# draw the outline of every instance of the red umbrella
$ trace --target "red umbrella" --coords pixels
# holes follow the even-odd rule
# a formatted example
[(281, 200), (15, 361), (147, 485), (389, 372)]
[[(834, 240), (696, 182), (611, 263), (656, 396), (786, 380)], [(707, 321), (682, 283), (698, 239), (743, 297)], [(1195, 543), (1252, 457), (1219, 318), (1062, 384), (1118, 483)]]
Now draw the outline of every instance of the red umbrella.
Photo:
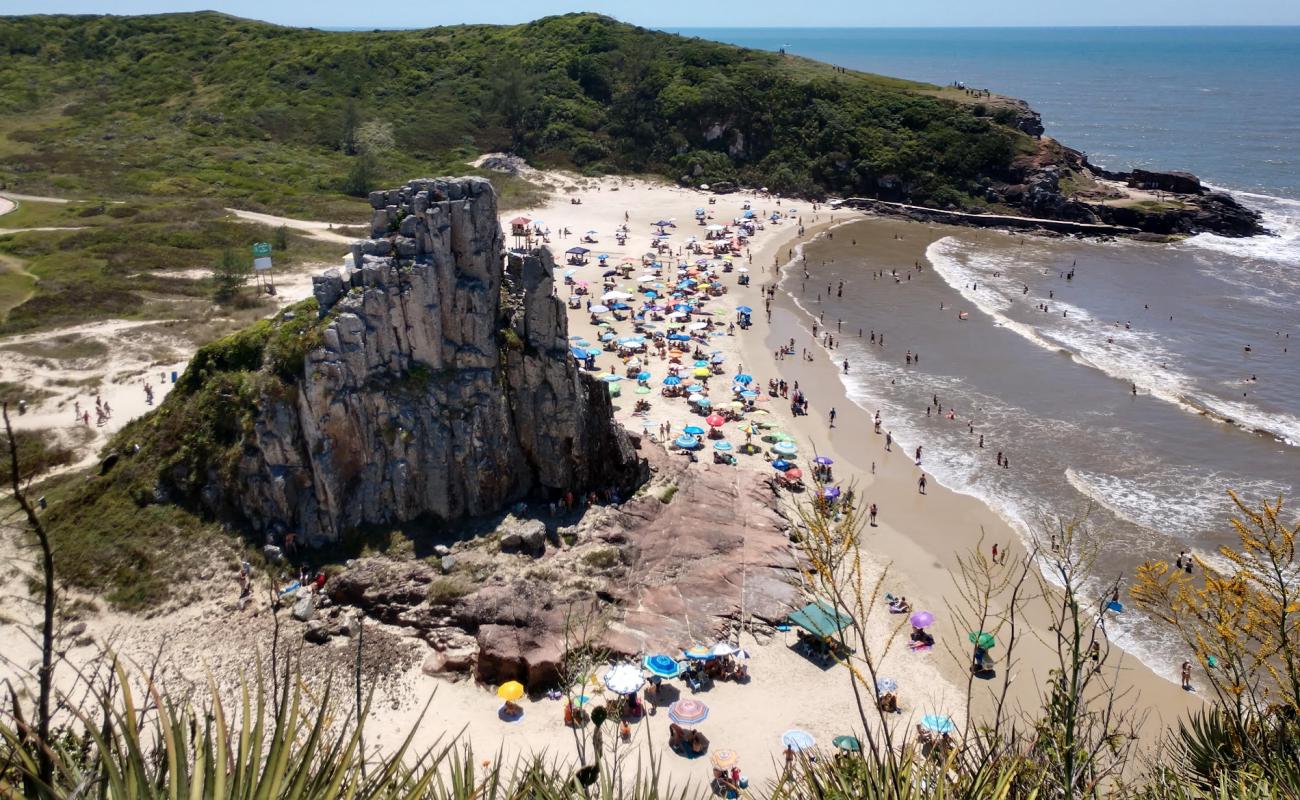
[(532, 221), (528, 218), (522, 216), (511, 220), (509, 224), (513, 226), (521, 226), (528, 225)]
[(720, 414), (714, 413), (705, 418), (706, 423), (712, 427), (720, 427), (724, 424), (725, 420)]
[(786, 471), (785, 474), (786, 477), (792, 480), (801, 479), (802, 475), (802, 471), (799, 468), (795, 467)]

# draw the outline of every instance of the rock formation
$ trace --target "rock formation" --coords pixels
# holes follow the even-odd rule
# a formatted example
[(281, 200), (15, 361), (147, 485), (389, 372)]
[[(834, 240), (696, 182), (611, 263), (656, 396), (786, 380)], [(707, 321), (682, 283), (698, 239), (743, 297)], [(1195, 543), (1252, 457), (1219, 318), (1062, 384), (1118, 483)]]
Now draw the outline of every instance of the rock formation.
[(256, 531), (293, 531), (310, 543), (326, 542), (360, 526), (398, 523), (423, 517), (446, 521), (493, 512), (525, 497), (551, 498), (564, 492), (633, 484), (642, 466), (626, 433), (613, 422), (608, 387), (579, 372), (568, 355), (566, 318), (560, 301), (552, 295), (552, 261), (548, 250), (512, 257), (507, 270), (494, 191), (485, 179), (414, 180), (402, 188), (370, 195), (375, 212), (372, 238), (352, 246), (352, 267), (319, 275), (313, 284), (321, 319), (293, 390), (265, 393), (245, 440), (232, 485), (214, 487), (213, 503), (234, 508)]
[[(519, 521), (509, 516), (494, 536), (473, 537), (456, 544), (454, 567), (440, 569), (422, 561), (402, 562), (379, 558), (358, 560), (325, 586), (331, 603), (361, 608), (368, 617), (413, 631), (434, 649), (423, 668), (433, 674), (471, 673), (485, 684), (519, 679), (535, 690), (555, 683), (564, 646), (566, 619), (572, 611), (590, 615), (594, 597), (609, 623), (591, 633), (614, 655), (677, 651), (694, 643), (711, 643), (728, 634), (741, 619), (759, 633), (785, 617), (799, 601), (797, 561), (770, 484), (761, 473), (707, 464), (689, 466), (656, 449), (649, 454), (657, 475), (645, 489), (621, 505), (591, 508), (575, 525), (556, 529), (565, 519)], [(543, 553), (518, 551), (505, 540), (529, 528), (549, 528), (561, 547), (546, 547)]]

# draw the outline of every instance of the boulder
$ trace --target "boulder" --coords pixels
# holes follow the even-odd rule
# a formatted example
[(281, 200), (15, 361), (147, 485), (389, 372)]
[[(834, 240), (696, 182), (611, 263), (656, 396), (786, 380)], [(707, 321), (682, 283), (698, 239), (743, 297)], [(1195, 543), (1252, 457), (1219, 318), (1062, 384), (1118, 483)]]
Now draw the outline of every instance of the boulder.
[(533, 519), (522, 520), (511, 515), (497, 528), (501, 535), (500, 545), (503, 550), (512, 551), (517, 550), (531, 555), (538, 556), (544, 552), (547, 535), (546, 525), (539, 520)]
[(301, 622), (307, 622), (313, 618), (315, 611), (315, 604), (314, 597), (311, 593), (300, 590), (299, 594), (293, 605), (292, 612), (292, 617)]
[(1176, 171), (1156, 171), (1141, 169), (1134, 169), (1129, 175), (1128, 181), (1129, 185), (1138, 188), (1157, 190), (1183, 194), (1201, 194), (1204, 190), (1198, 177), (1188, 172)]
[(331, 637), (330, 632), (325, 622), (318, 620), (311, 620), (305, 627), (303, 635), (304, 640), (310, 643), (317, 644), (327, 644)]

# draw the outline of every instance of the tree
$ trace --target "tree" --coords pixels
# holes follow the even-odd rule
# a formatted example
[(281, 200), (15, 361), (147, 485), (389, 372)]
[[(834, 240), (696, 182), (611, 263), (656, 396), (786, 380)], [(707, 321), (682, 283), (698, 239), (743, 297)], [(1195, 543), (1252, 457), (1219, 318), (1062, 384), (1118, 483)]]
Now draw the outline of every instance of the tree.
[(273, 246), (276, 251), (281, 252), (287, 251), (289, 247), (289, 241), (288, 230), (285, 225), (280, 225), (274, 230)]
[(529, 127), (525, 124), (530, 112), (537, 104), (536, 79), (517, 61), (511, 60), (500, 72), (492, 87), (492, 108), (501, 116), (503, 125), (511, 132), (511, 147), (513, 152), (523, 145), (524, 135)]
[(213, 269), (213, 278), (216, 285), (214, 296), (218, 302), (228, 302), (236, 296), (240, 288), (246, 284), (251, 273), (251, 266), (246, 260), (241, 258), (231, 248), (227, 248), (222, 251), (221, 257)]
[(343, 192), (354, 196), (363, 197), (367, 195), (376, 178), (378, 171), (379, 158), (396, 146), (391, 123), (372, 119), (358, 127), (355, 137), (355, 158), (343, 185)]
[(340, 147), (346, 155), (355, 155), (357, 151), (357, 130), (360, 125), (360, 115), (354, 100), (348, 99), (344, 106), (341, 124), (341, 136)]

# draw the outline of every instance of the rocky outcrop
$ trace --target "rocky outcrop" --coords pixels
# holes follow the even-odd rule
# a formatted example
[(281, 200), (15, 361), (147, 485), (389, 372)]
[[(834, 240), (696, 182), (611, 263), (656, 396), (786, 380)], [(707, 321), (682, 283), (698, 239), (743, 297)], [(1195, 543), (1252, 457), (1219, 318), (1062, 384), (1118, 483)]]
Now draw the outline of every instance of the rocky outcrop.
[(1188, 172), (1176, 171), (1153, 171), (1142, 169), (1133, 169), (1127, 176), (1127, 183), (1134, 188), (1154, 190), (1184, 194), (1202, 194), (1204, 190), (1198, 177)]
[[(434, 649), (423, 668), (431, 674), (470, 673), (485, 684), (519, 679), (535, 690), (557, 682), (568, 625), (571, 637), (584, 628), (599, 637), (601, 646), (623, 657), (651, 651), (674, 653), (695, 642), (711, 643), (730, 632), (741, 619), (759, 633), (785, 617), (798, 602), (797, 564), (772, 487), (759, 472), (702, 464), (689, 466), (655, 449), (650, 457), (657, 474), (646, 490), (620, 505), (592, 507), (577, 523), (562, 527), (570, 541), (561, 548), (548, 548), (540, 558), (507, 548), (506, 538), (532, 528), (557, 530), (568, 519), (505, 519), (494, 534), (458, 543), (459, 566), (447, 575), (424, 563), (371, 559), (357, 560), (325, 586), (331, 603), (356, 607), (380, 622), (411, 629)], [(590, 630), (588, 618), (597, 613), (609, 623)]]
[(507, 268), (493, 189), (485, 179), (416, 180), (399, 189), (371, 194), (373, 238), (353, 245), (351, 267), (327, 272), (313, 282), (321, 318), (297, 381), (262, 395), (231, 482), (215, 482), (209, 498), (213, 504), (231, 507), (256, 531), (296, 531), (300, 542), (325, 543), (361, 526), (428, 518), (445, 521), (489, 513), (524, 498), (550, 499), (564, 492), (635, 484), (643, 470), (632, 440), (613, 422), (608, 387), (579, 372), (568, 355), (566, 316), (552, 289), (552, 258), (546, 249), (511, 258)]

